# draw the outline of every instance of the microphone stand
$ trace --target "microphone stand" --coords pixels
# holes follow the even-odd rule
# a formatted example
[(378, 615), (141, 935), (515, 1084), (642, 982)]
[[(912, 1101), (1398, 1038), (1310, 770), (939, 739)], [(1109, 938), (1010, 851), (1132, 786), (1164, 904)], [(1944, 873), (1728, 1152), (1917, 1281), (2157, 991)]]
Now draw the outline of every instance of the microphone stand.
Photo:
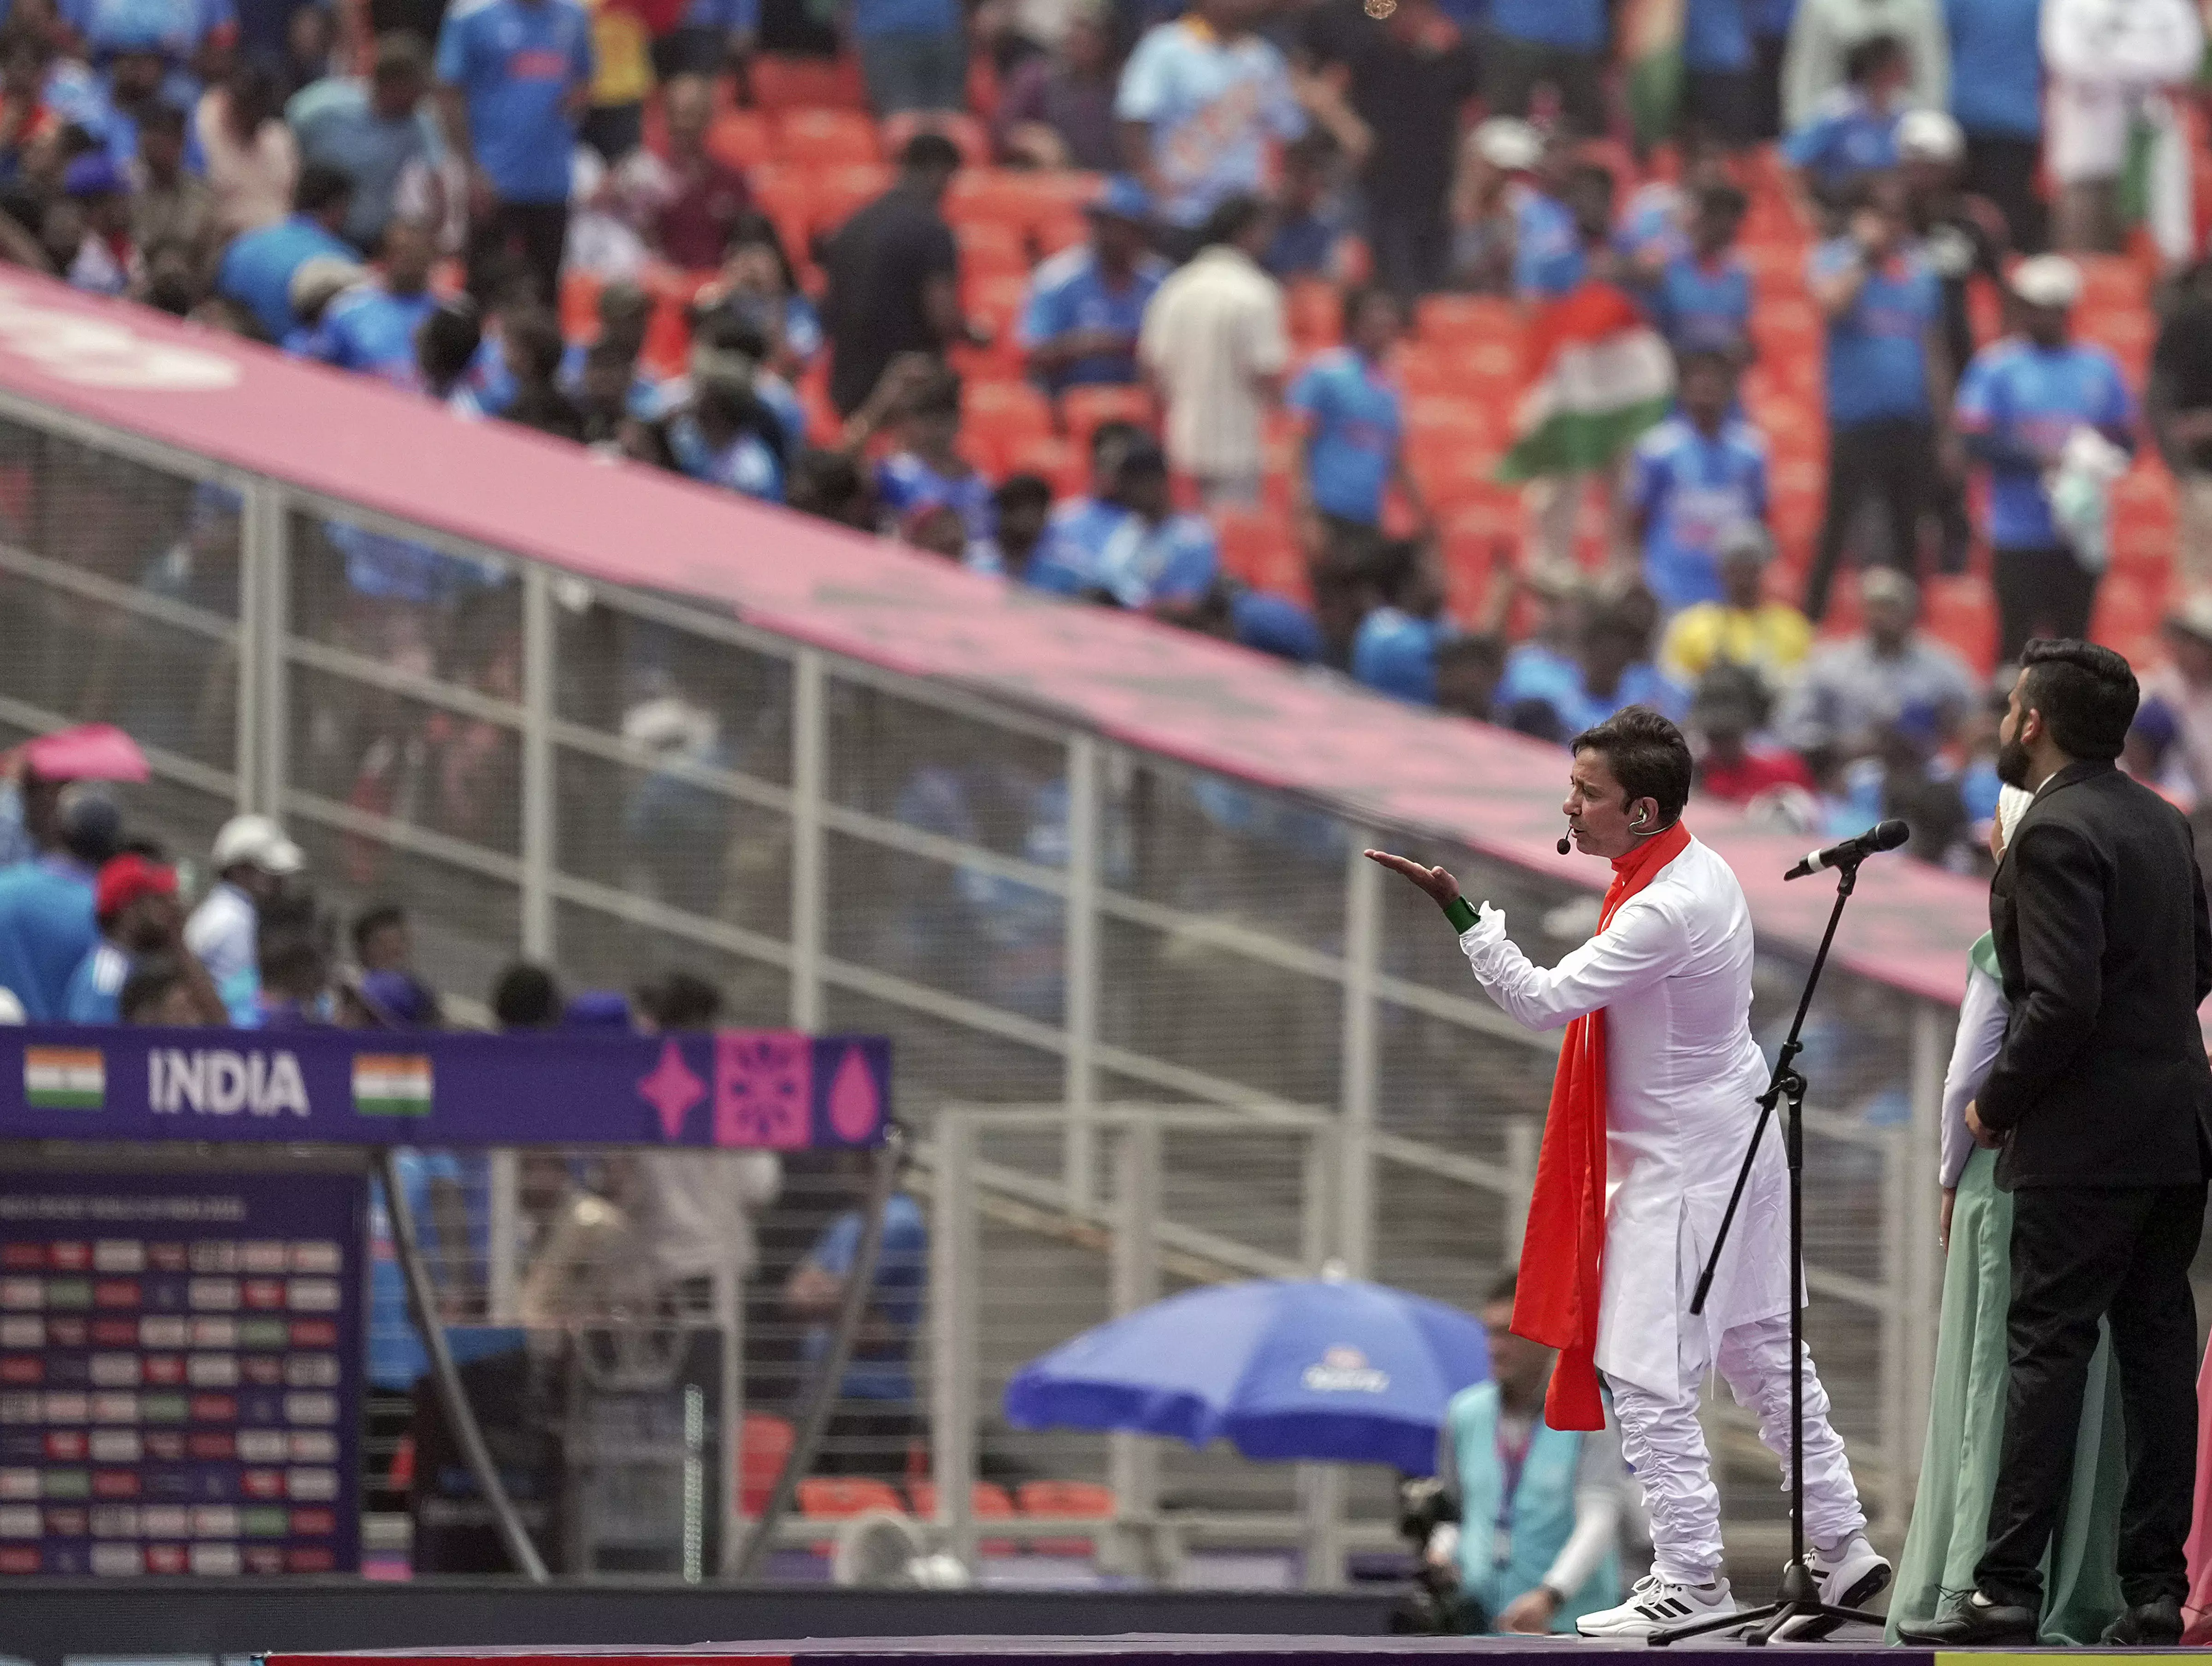
[(1779, 1052), (1725, 1213), (1690, 1305), (1692, 1316), (1702, 1315), (1731, 1228), (1756, 1161), (1762, 1136), (1778, 1101), (1787, 1098), (1789, 1112), (1784, 1131), (1788, 1172), (1792, 1448), (1790, 1514), (1792, 1558), (1784, 1569), (1775, 1601), (1761, 1607), (1651, 1633), (1647, 1642), (1656, 1647), (1717, 1631), (1751, 1627), (1742, 1641), (1750, 1645), (1765, 1645), (1793, 1621), (1808, 1619), (1831, 1621), (1820, 1634), (1846, 1621), (1881, 1627), (1882, 1616), (1825, 1603), (1809, 1566), (1804, 1524), (1803, 1377), (1802, 1106), (1808, 1083), (1794, 1063), (1802, 1047), (1800, 1035), (1846, 903), (1853, 893), (1861, 862), (1869, 851), (1839, 861), (1835, 901), (1786, 1039)]

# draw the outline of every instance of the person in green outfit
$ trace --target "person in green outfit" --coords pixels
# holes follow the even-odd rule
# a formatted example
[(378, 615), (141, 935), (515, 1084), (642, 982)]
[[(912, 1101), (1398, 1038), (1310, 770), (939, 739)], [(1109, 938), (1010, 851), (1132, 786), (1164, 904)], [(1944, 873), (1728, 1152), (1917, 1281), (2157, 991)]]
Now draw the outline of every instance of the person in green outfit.
[[(1976, 1145), (1964, 1121), (2003, 1039), (2008, 1017), (1992, 937), (1985, 934), (1974, 946), (1943, 1098), (1942, 1240), (1947, 1255), (1929, 1427), (1916, 1498), (1888, 1615), (1887, 1640), (1898, 1643), (1900, 1626), (1923, 1623), (1938, 1613), (1946, 1594), (1972, 1588), (1984, 1545), (2005, 1418), (2013, 1197), (1996, 1184), (1996, 1153)], [(2069, 1495), (2045, 1565), (2040, 1642), (2058, 1647), (2094, 1644), (2126, 1606), (2117, 1573), (2118, 1516), (2126, 1479), (2120, 1402), (2106, 1331), (2090, 1364)], [(2008, 786), (2002, 794), (1990, 849), (2000, 862), (2008, 833), (2033, 799), (2026, 791)]]

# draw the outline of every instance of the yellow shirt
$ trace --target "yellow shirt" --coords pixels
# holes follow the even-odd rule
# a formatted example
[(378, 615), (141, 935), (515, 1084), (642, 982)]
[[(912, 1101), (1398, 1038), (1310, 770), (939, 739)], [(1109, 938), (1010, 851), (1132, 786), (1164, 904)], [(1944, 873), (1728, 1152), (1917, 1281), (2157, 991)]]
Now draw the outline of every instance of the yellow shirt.
[(1753, 610), (1734, 609), (1718, 602), (1693, 605), (1675, 616), (1664, 634), (1660, 657), (1662, 669), (1674, 680), (1692, 686), (1716, 663), (1732, 663), (1756, 669), (1775, 684), (1787, 681), (1809, 652), (1814, 628), (1802, 613), (1785, 603), (1769, 602)]
[(645, 23), (631, 11), (614, 9), (604, 0), (585, 0), (592, 19), (592, 42), (596, 70), (589, 100), (594, 109), (620, 106), (644, 100), (654, 84)]

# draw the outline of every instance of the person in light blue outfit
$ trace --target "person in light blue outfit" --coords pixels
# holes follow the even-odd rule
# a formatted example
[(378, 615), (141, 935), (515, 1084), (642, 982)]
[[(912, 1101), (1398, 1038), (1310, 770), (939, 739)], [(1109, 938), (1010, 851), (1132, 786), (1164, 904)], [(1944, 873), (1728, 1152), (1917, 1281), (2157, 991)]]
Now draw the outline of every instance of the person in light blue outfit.
[(0, 871), (0, 986), (13, 992), (31, 1022), (56, 1021), (63, 1019), (72, 975), (100, 941), (94, 911), (96, 870), (115, 853), (120, 837), (120, 818), (110, 800), (81, 791), (60, 804), (50, 824), (44, 809), (46, 783), (35, 783), (29, 827), (40, 852)]
[(1261, 9), (1255, 0), (1196, 0), (1188, 15), (1148, 31), (1124, 67), (1114, 107), (1132, 159), (1169, 227), (1183, 233), (1180, 254), (1195, 251), (1192, 239), (1214, 209), (1232, 197), (1265, 192), (1269, 142), (1295, 139), (1308, 124), (1283, 55), (1255, 29)]
[(1587, 254), (1574, 213), (1562, 199), (1533, 185), (1516, 197), (1513, 205), (1515, 232), (1512, 276), (1514, 293), (1524, 301), (1563, 296), (1581, 285), (1587, 270)]
[(434, 68), (447, 145), (469, 171), (471, 185), (471, 288), (488, 294), (489, 263), (516, 254), (538, 284), (540, 301), (550, 305), (556, 295), (568, 219), (573, 151), (594, 71), (590, 21), (580, 0), (461, 0), (444, 18), (435, 50)]
[(423, 322), (441, 305), (428, 283), (439, 254), (431, 229), (417, 221), (392, 220), (385, 229), (380, 276), (341, 294), (329, 304), (302, 348), (302, 356), (337, 367), (365, 374), (410, 391), (420, 386), (415, 338)]
[(1723, 351), (1741, 364), (1749, 353), (1749, 322), (1754, 293), (1749, 272), (1735, 245), (1749, 204), (1743, 191), (1723, 180), (1698, 186), (1686, 248), (1672, 256), (1662, 268), (1648, 301), (1654, 324), (1677, 353)]
[[(478, 1273), (487, 1264), (489, 1240), (488, 1172), (483, 1157), (399, 1147), (392, 1153), (421, 1250), (445, 1309), (465, 1312)], [(386, 1196), (380, 1179), (372, 1179), (370, 1193), (368, 1382), (386, 1393), (408, 1393), (428, 1371), (428, 1353), (410, 1316), (404, 1275), (398, 1263)]]
[(1054, 515), (1040, 560), (1052, 576), (1051, 588), (1062, 588), (1062, 574), (1077, 592), (1098, 595), (1131, 609), (1194, 608), (1204, 600), (1219, 572), (1218, 542), (1210, 524), (1201, 517), (1175, 512), (1171, 506), (1165, 454), (1147, 435), (1130, 440), (1114, 463), (1110, 495), (1089, 501), (1073, 514)]
[(1911, 62), (1903, 41), (1893, 35), (1875, 35), (1853, 46), (1846, 57), (1846, 84), (1823, 96), (1808, 119), (1785, 139), (1780, 153), (1816, 201), (1838, 205), (1849, 188), (1861, 177), (1893, 169), (1897, 165), (1897, 129), (1911, 82)]
[(1887, 524), (1887, 561), (1908, 575), (1917, 569), (1920, 518), (1935, 496), (1938, 399), (1947, 404), (1951, 373), (1943, 341), (1942, 282), (1907, 233), (1899, 187), (1893, 176), (1876, 176), (1855, 186), (1848, 233), (1816, 245), (1808, 257), (1808, 287), (1826, 320), (1826, 391), (1830, 453), (1826, 512), (1802, 603), (1807, 617), (1817, 623), (1824, 615), (1835, 571), (1859, 508), (1869, 497), (1881, 503)]
[(988, 539), (969, 542), (963, 562), (969, 569), (1033, 585), (1036, 560), (1043, 548), (1052, 506), (1053, 494), (1050, 483), (1036, 475), (1018, 474), (1008, 477), (993, 493), (993, 533)]
[(327, 258), (358, 264), (360, 253), (338, 233), (349, 212), (354, 187), (346, 175), (328, 165), (311, 164), (302, 167), (294, 194), (295, 212), (284, 220), (240, 234), (225, 251), (216, 272), (216, 292), (248, 311), (272, 342), (283, 342), (301, 326), (290, 297), (293, 276), (311, 259)]
[(1675, 721), (1686, 713), (1687, 694), (1660, 673), (1650, 658), (1652, 620), (1650, 597), (1632, 595), (1591, 610), (1582, 628), (1576, 656), (1570, 660), (1535, 643), (1513, 649), (1492, 699), (1498, 719), (1526, 733), (1564, 742), (1631, 705), (1645, 706)]
[(1125, 175), (1111, 179), (1086, 208), (1092, 232), (1088, 243), (1066, 249), (1042, 263), (1033, 273), (1018, 334), (1032, 375), (1051, 394), (1078, 385), (1136, 385), (1139, 379), (1135, 352), (1143, 312), (1170, 269), (1146, 247), (1152, 203), (1140, 183)]
[(664, 432), (678, 470), (688, 477), (771, 502), (782, 501), (784, 480), (781, 423), (749, 387), (708, 380), (696, 383), (690, 403), (669, 420)]
[(1362, 685), (1410, 704), (1431, 707), (1437, 704), (1437, 649), (1454, 633), (1449, 620), (1420, 616), (1387, 604), (1371, 609), (1362, 621), (1353, 638), (1351, 664), (1352, 677)]
[(1373, 529), (1381, 524), (1386, 492), (1395, 483), (1418, 518), (1426, 519), (1425, 506), (1404, 461), (1404, 394), (1385, 363), (1401, 333), (1402, 318), (1396, 297), (1379, 288), (1349, 292), (1342, 306), (1345, 345), (1319, 354), (1289, 389), (1285, 403), (1301, 420), (1304, 439), (1297, 480), (1300, 503), (1340, 526)]
[(1639, 439), (1632, 457), (1628, 505), (1633, 534), (1642, 548), (1645, 583), (1668, 615), (1695, 604), (1724, 600), (1718, 553), (1732, 536), (1765, 521), (1768, 504), (1767, 448), (1763, 436), (1746, 421), (1730, 415), (1737, 397), (1733, 361), (1719, 352), (1685, 354), (1677, 362), (1678, 410)]
[(966, 544), (983, 542), (994, 536), (994, 508), (992, 483), (961, 456), (958, 449), (963, 392), (961, 379), (949, 371), (935, 371), (916, 386), (908, 400), (901, 426), (901, 448), (876, 464), (875, 490), (888, 529), (902, 525), (918, 512), (932, 506), (948, 506), (959, 512)]
[(1553, 1431), (1544, 1421), (1543, 1403), (1555, 1357), (1553, 1351), (1512, 1334), (1510, 1324), (1517, 1275), (1509, 1271), (1493, 1287), (1481, 1313), (1490, 1340), (1492, 1379), (1462, 1389), (1449, 1402), (1440, 1433), (1436, 1474), (1457, 1515), (1456, 1531), (1439, 1530), (1429, 1554), (1458, 1567), (1463, 1627), (1510, 1633), (1573, 1635), (1578, 1618), (1614, 1605), (1622, 1596), (1620, 1542), (1627, 1512), (1627, 1474), (1610, 1414), (1603, 1429), (1589, 1433)]
[(2030, 637), (2086, 638), (2106, 551), (2077, 545), (2054, 519), (2048, 477), (2060, 464), (2077, 429), (2090, 429), (2126, 455), (2136, 449), (2137, 409), (2117, 360), (2106, 348), (2070, 339), (2069, 316), (2081, 284), (2078, 269), (2063, 256), (2047, 255), (2022, 262), (2011, 276), (2009, 297), (2019, 331), (1978, 351), (1958, 387), (1954, 422), (1967, 451), (1989, 479), (1984, 534), (1993, 552), (2000, 663), (2014, 662)]
[(284, 118), (295, 135), (302, 162), (335, 166), (354, 181), (355, 195), (342, 232), (349, 242), (364, 250), (380, 247), (392, 216), (399, 181), (410, 164), (428, 164), (442, 148), (433, 119), (422, 104), (430, 71), (427, 49), (419, 39), (402, 30), (379, 36), (368, 79), (329, 76), (299, 90), (285, 105)]

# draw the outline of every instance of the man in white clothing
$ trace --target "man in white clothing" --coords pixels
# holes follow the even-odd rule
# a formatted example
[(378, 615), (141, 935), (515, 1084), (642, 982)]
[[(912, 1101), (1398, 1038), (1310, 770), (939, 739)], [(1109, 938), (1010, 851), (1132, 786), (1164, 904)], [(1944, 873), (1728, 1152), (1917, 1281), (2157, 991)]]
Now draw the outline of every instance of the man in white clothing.
[[(1366, 854), (1412, 881), (1445, 909), (1484, 991), (1510, 1015), (1534, 1029), (1570, 1028), (1532, 1207), (1515, 1329), (1528, 1330), (1531, 1270), (1576, 1256), (1576, 1238), (1547, 1237), (1547, 1176), (1582, 1083), (1593, 1083), (1604, 1124), (1587, 1207), (1605, 1212), (1594, 1337), (1583, 1356), (1609, 1390), (1626, 1461), (1641, 1484), (1651, 1521), (1654, 1569), (1621, 1606), (1583, 1618), (1583, 1636), (1636, 1636), (1735, 1610), (1722, 1565), (1718, 1497), (1698, 1414), (1701, 1379), (1715, 1366), (1788, 1471), (1792, 1441), (1786, 1174), (1778, 1136), (1764, 1142), (1703, 1317), (1688, 1311), (1701, 1264), (1712, 1247), (1769, 1071), (1749, 1032), (1753, 933), (1741, 886), (1723, 860), (1680, 827), (1692, 776), (1689, 749), (1676, 726), (1648, 708), (1631, 707), (1577, 737), (1565, 815), (1581, 852), (1612, 860), (1616, 874), (1598, 934), (1548, 972), (1532, 964), (1506, 936), (1501, 912), (1469, 907), (1449, 872), (1375, 851)], [(1808, 1352), (1804, 1366), (1805, 1526), (1824, 1602), (1853, 1607), (1887, 1586), (1891, 1567), (1870, 1546), (1850, 1466)], [(1832, 1630), (1832, 1621), (1799, 1621), (1787, 1634), (1800, 1639)]]
[(304, 854), (274, 821), (264, 815), (246, 815), (232, 818), (217, 832), (210, 862), (219, 880), (193, 912), (185, 927), (185, 942), (218, 986), (255, 963), (258, 910), (276, 894), (285, 880), (304, 868)]

